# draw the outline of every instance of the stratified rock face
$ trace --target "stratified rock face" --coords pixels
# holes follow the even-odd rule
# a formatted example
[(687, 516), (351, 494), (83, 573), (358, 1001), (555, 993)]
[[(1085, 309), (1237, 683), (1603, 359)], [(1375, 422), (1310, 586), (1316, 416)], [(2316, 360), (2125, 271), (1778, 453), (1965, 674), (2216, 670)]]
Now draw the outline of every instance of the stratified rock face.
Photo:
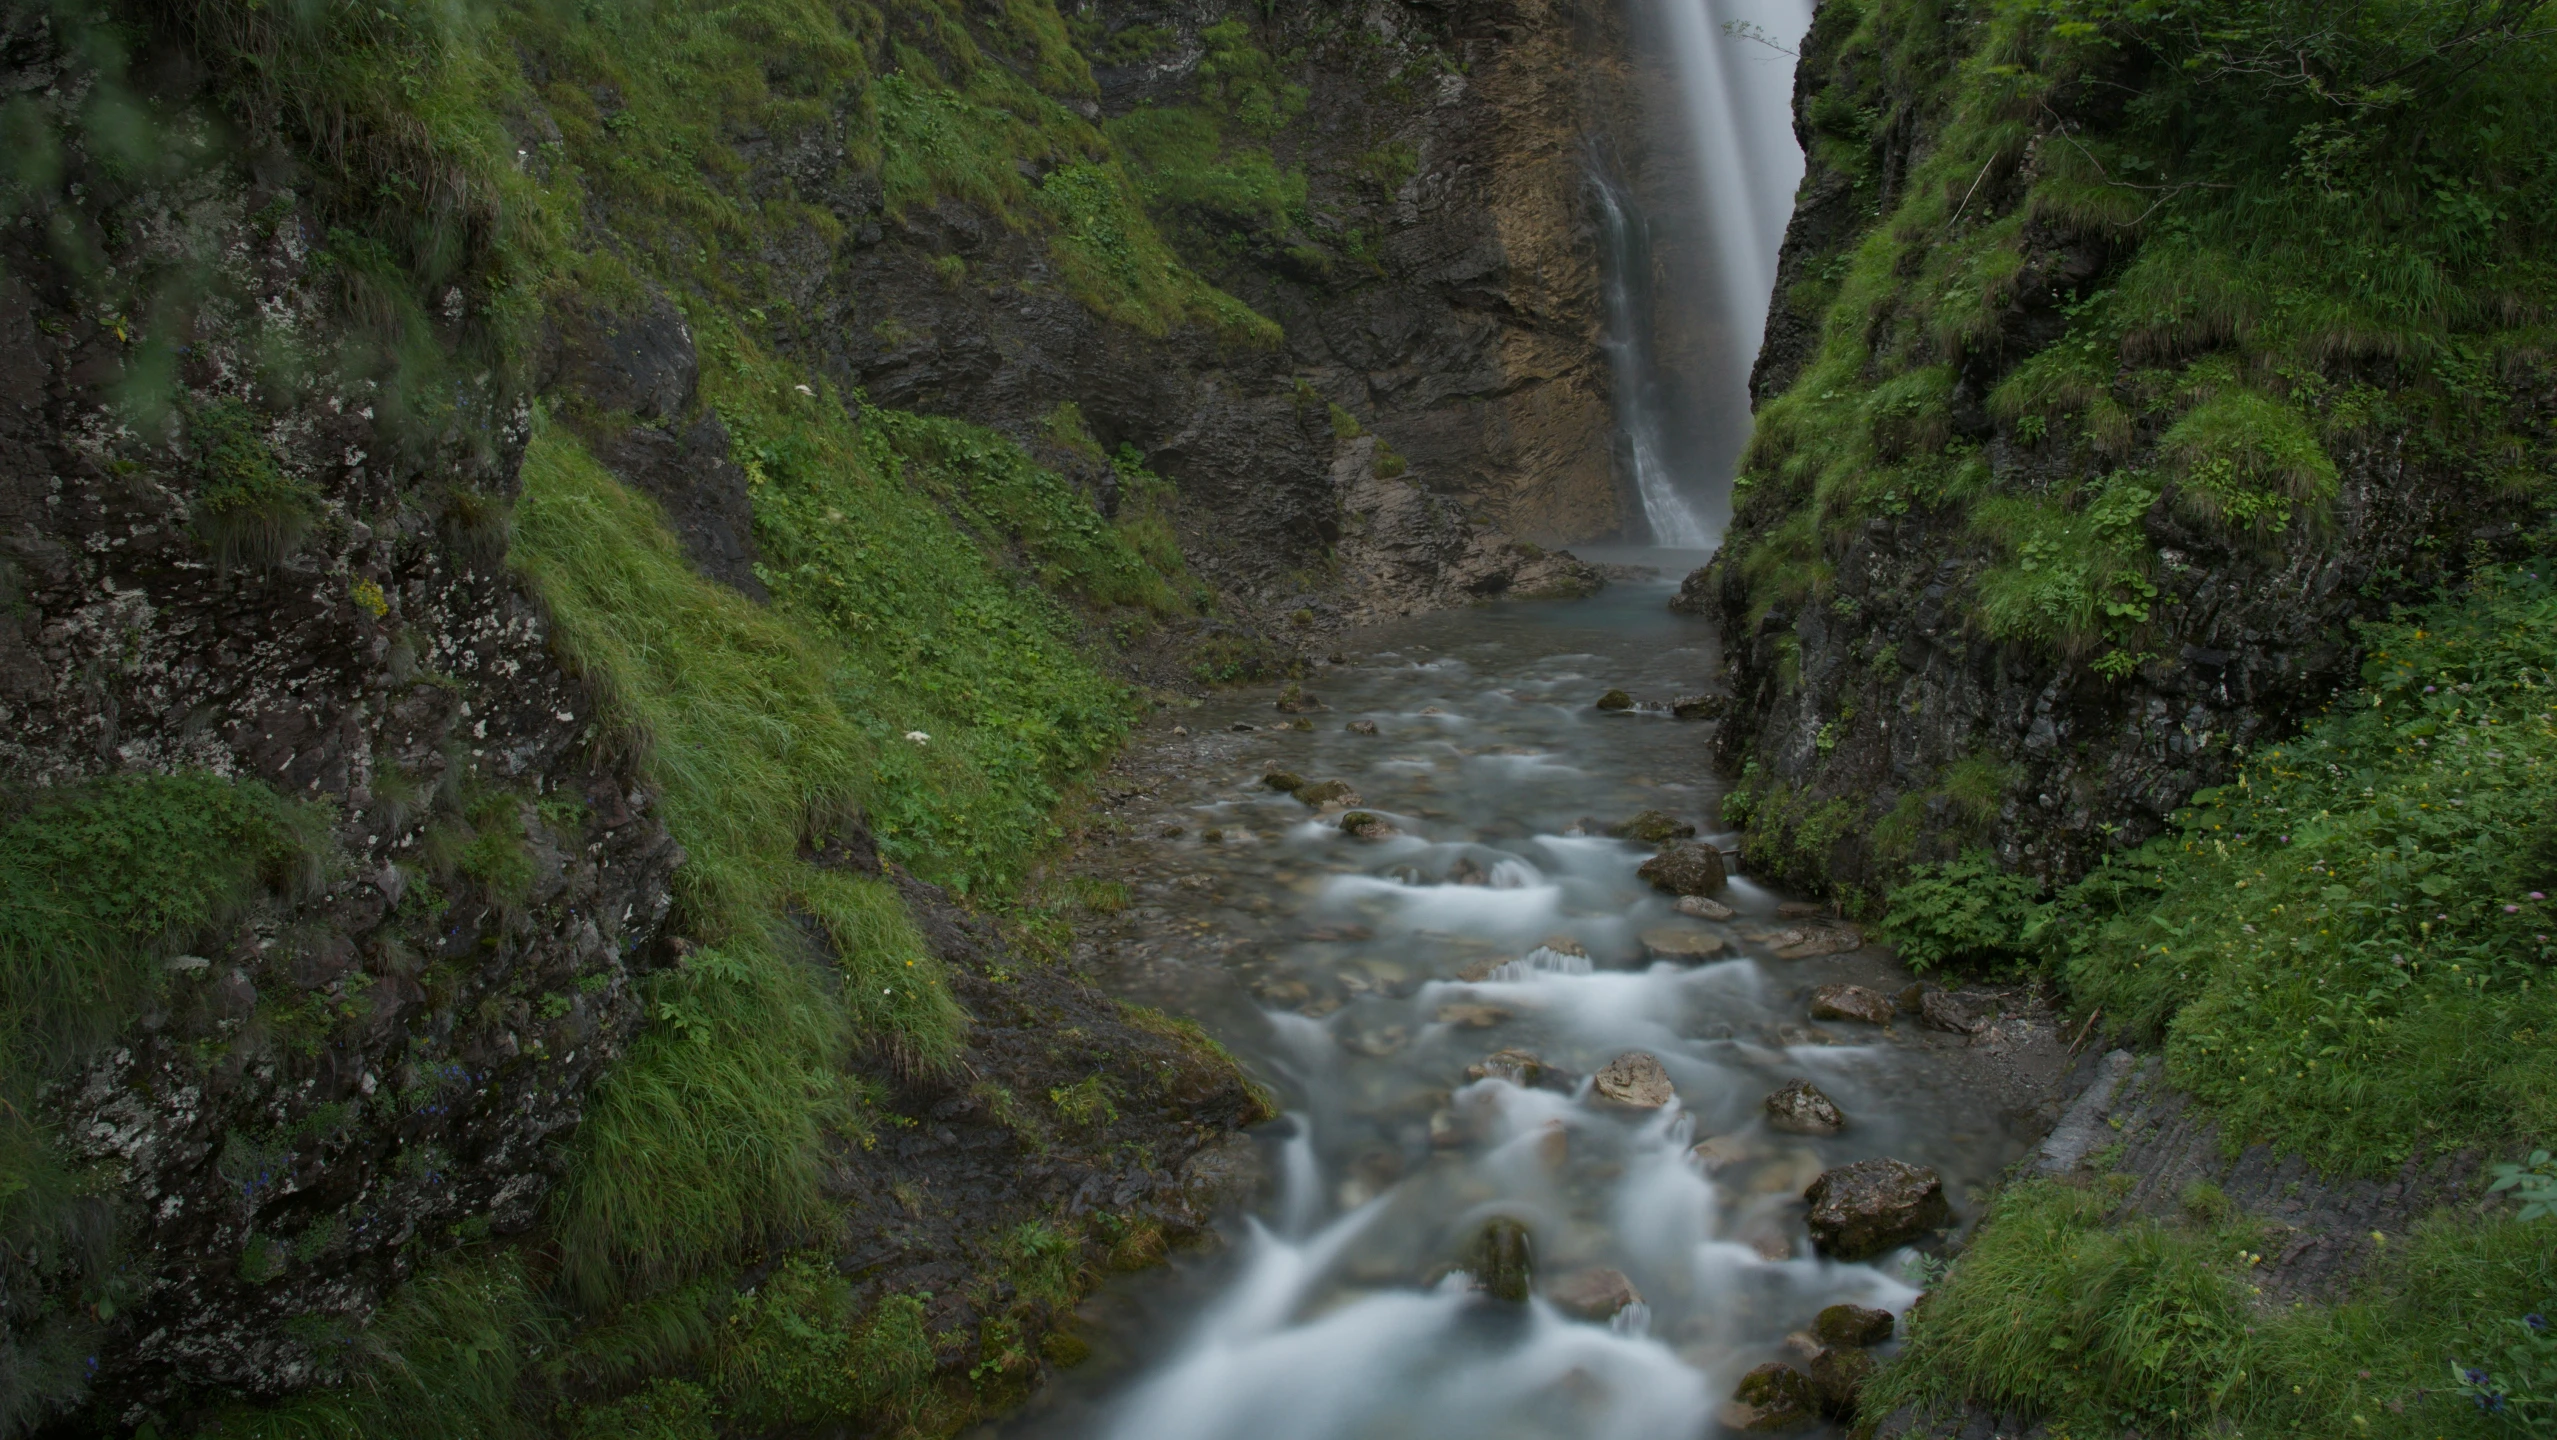
[(1683, 896), (1707, 896), (1721, 891), (1728, 882), (1722, 854), (1712, 846), (1689, 843), (1674, 843), (1638, 866), (1638, 877), (1666, 893)]
[[(588, 1084), (618, 1057), (642, 1018), (635, 981), (668, 956), (653, 942), (678, 854), (623, 760), (598, 745), (598, 700), (562, 670), (545, 616), (505, 566), (502, 522), (528, 418), (514, 394), (464, 376), (448, 428), (424, 435), (377, 418), (377, 385), (320, 366), (288, 409), (255, 384), (278, 344), (344, 329), (303, 237), (320, 229), (289, 192), (229, 171), (204, 170), (140, 205), (159, 220), (105, 228), (99, 253), (126, 274), (218, 260), (155, 418), (139, 422), (118, 396), (143, 363), (33, 228), (0, 228), (0, 631), (0, 786), (63, 789), (103, 775), (195, 770), (267, 786), (321, 814), (330, 865), (307, 893), (269, 895), (237, 926), (209, 937), (117, 1039), (47, 1093), (40, 1118), (112, 1194), (121, 1244), (112, 1327), (99, 1333), (91, 1389), (108, 1410), (198, 1386), (289, 1391), (322, 1373), (324, 1333), (359, 1330), (390, 1285), (455, 1244), (455, 1225), (512, 1235), (531, 1225), (558, 1172)], [(217, 463), (257, 470), (293, 506), (293, 521), (227, 553), (203, 518)], [(70, 106), (83, 87), (77, 67), (17, 32), (21, 93)], [(425, 838), (434, 830), (504, 837), (506, 875), (428, 862)], [(628, 403), (679, 411), (691, 399), (684, 357), (625, 369), (655, 375)], [(60, 1269), (28, 1273), (11, 1254), (0, 1266), (14, 1305), (82, 1281)]]
[(1598, 1095), (1609, 1102), (1636, 1108), (1660, 1108), (1676, 1099), (1671, 1080), (1661, 1062), (1648, 1052), (1634, 1051), (1618, 1056), (1594, 1075), (1593, 1085)]
[(1905, 1243), (1951, 1222), (1951, 1211), (1935, 1171), (1891, 1158), (1874, 1158), (1825, 1171), (1803, 1193), (1812, 1206), (1808, 1222), (1815, 1245), (1824, 1254), (1842, 1260), (1864, 1259)]
[[(1303, 605), (1328, 618), (1377, 617), (1507, 595), (1569, 597), (1598, 589), (1597, 572), (1549, 546), (1614, 536), (1634, 513), (1616, 474), (1602, 287), (1586, 177), (1593, 132), (1633, 137), (1618, 18), (1610, 10), (1548, 0), (1503, 0), (1479, 6), (1309, 4), (1256, 15), (1254, 41), (1307, 90), (1302, 120), (1267, 136), (1279, 166), (1304, 173), (1310, 231), (1230, 237), (1230, 223), (1168, 226), (1199, 272), (1286, 329), (1279, 347), (1253, 350), (1194, 330), (1156, 339), (1098, 319), (1057, 284), (1043, 236), (1017, 234), (954, 201), (892, 214), (875, 183), (816, 199), (846, 222), (840, 253), (778, 256), (777, 289), (798, 295), (827, 369), (881, 405), (963, 415), (1035, 444), (1044, 415), (1070, 400), (1109, 445), (1129, 444), (1180, 488), (1174, 517), (1196, 573), (1280, 613)], [(1148, 58), (1094, 66), (1100, 120), (1192, 100), (1210, 54), (1199, 33), (1231, 17), (1223, 5), (1103, 2), (1079, 13), (1110, 33), (1141, 25), (1161, 40)], [(1107, 465), (1044, 447), (1039, 454), (1111, 498), (1118, 482)], [(962, 258), (970, 281), (949, 285), (938, 262)], [(1297, 577), (1320, 562), (1338, 581), (1317, 586)]]
[(1786, 1133), (1810, 1135), (1836, 1134), (1845, 1128), (1846, 1119), (1835, 1103), (1808, 1081), (1796, 1078), (1765, 1097), (1763, 1107), (1770, 1128)]

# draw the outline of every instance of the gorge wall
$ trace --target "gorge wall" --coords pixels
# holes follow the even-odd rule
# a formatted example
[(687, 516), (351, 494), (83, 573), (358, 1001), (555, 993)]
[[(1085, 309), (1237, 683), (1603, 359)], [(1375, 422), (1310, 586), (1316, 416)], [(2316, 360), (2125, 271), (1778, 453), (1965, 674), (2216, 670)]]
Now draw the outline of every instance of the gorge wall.
[(1102, 1266), (1148, 1263), (1248, 1176), (1223, 1140), (1265, 1103), (1193, 1030), (1110, 1004), (1053, 959), (1072, 904), (1034, 885), (1051, 813), (1128, 723), (1122, 674), (1208, 680), (1283, 668), (1307, 627), (1505, 594), (1581, 594), (1594, 573), (1543, 547), (1622, 530), (1584, 171), (1624, 65), (1621, 17), (1597, 4), (1006, 6), (260, 7), (145, 1), (0, 10), (11, 162), (0, 246), (0, 1094), (0, 1428), (12, 1433), (704, 1434), (872, 1421), (946, 1432), (1034, 1382), (1057, 1315)]
[[(2156, 835), (2195, 792), (2227, 780), (2248, 748), (2292, 732), (2358, 672), (2355, 625), (2516, 547), (2544, 507), (2553, 379), (2537, 336), (2546, 290), (2509, 266), (2546, 218), (2486, 119), (2452, 121), (2409, 98), (2361, 112), (2333, 99), (2347, 74), (2424, 63), (2422, 39), (2342, 41), (2313, 85), (2247, 81), (2249, 46), (2278, 47), (2289, 10), (2254, 6), (2218, 41), (2180, 37), (2098, 5), (2077, 30), (1992, 6), (1829, 0), (1804, 45), (1793, 110), (1808, 164), (1753, 385), (1758, 417), (1728, 545), (1686, 598), (1725, 623), (1737, 711), (1719, 738), (1755, 867), (1874, 900), (1913, 864), (1987, 847), (2004, 866), (2057, 882)], [(2404, 169), (2429, 145), (2464, 179), (2442, 194), (2497, 194), (2501, 229), (2466, 229)]]

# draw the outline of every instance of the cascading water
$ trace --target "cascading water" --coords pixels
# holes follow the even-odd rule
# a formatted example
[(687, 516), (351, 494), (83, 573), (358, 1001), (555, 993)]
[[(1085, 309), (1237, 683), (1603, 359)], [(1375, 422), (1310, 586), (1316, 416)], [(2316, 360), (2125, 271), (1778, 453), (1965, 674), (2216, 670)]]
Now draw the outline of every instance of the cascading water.
[[(1824, 1167), (1883, 1153), (1937, 1168), (1954, 1196), (2011, 1161), (2021, 1144), (1914, 1029), (1807, 1025), (1802, 992), (1815, 982), (1906, 983), (1881, 957), (1778, 958), (1793, 936), (1773, 894), (1737, 877), (1723, 896), (1739, 913), (1720, 922), (1682, 914), (1634, 873), (1651, 852), (1584, 818), (1659, 809), (1717, 837), (1707, 729), (1657, 713), (1604, 716), (1589, 702), (1609, 684), (1662, 695), (1717, 666), (1711, 628), (1666, 610), (1667, 580), (1618, 584), (1588, 602), (1505, 605), (1407, 621), (1350, 642), (1358, 660), (1308, 678), (1334, 710), (1311, 733), (1271, 726), (1271, 690), (1227, 692), (1190, 717), (1178, 772), (1151, 775), (1111, 863), (1130, 904), (1088, 932), (1117, 991), (1197, 1018), (1276, 1086), (1289, 1112), (1259, 1137), (1269, 1183), (1232, 1249), (1111, 1290), (1087, 1332), (1104, 1357), (1062, 1374), (1005, 1434), (1066, 1440), (1701, 1440), (1740, 1378), (1832, 1302), (1903, 1308), (1914, 1295), (1895, 1259), (1843, 1264), (1813, 1252), (1799, 1195)], [(1491, 1299), (1462, 1270), (1486, 1221), (1514, 1220), (1530, 1233), (1537, 1295), (1522, 1304)], [(1261, 782), (1271, 765), (1310, 777), (1345, 778), (1398, 833), (1362, 839)], [(1844, 1134), (1809, 1138), (1770, 1130), (1761, 1099), (1795, 1077), (1815, 1082), (1851, 1117)], [(1676, 1098), (1649, 1110), (1608, 1102), (1585, 1076), (1634, 1049), (1658, 1058)], [(1639, 1297), (1595, 1307), (1568, 1292), (1616, 1271)]]
[[(1661, 57), (1675, 122), (1656, 124), (1660, 167), (1652, 176), (1650, 221), (1603, 173), (1595, 177), (1607, 250), (1612, 360), (1618, 388), (1620, 441), (1657, 544), (1682, 547), (1712, 546), (1729, 512), (1730, 485), (1750, 427), (1749, 376), (1764, 334), (1782, 237), (1804, 165), (1791, 125), (1792, 48), (1810, 26), (1807, 0), (1645, 0), (1638, 14), (1649, 50)], [(1655, 336), (1664, 327), (1693, 337), (1682, 349), (1687, 374), (1666, 375)], [(1652, 295), (1649, 226), (1667, 226), (1681, 242), (1659, 247), (1666, 285)]]
[(1590, 180), (1602, 228), (1604, 292), (1608, 329), (1605, 342), (1614, 384), (1620, 464), (1632, 475), (1653, 544), (1674, 549), (1710, 549), (1717, 536), (1682, 492), (1669, 462), (1669, 448), (1662, 426), (1663, 395), (1652, 350), (1651, 287), (1652, 259), (1645, 221), (1613, 178), (1593, 163)]

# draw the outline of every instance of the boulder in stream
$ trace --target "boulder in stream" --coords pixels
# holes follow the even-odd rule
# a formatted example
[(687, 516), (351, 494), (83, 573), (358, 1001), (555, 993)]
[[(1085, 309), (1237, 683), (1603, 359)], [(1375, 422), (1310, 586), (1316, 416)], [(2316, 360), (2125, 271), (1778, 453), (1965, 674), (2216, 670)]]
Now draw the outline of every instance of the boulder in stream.
[(1857, 1412), (1863, 1386), (1877, 1367), (1873, 1358), (1863, 1349), (1831, 1347), (1812, 1357), (1807, 1367), (1818, 1407), (1825, 1416), (1841, 1420), (1852, 1420)]
[(1659, 1108), (1676, 1099), (1674, 1087), (1662, 1063), (1648, 1052), (1630, 1051), (1618, 1056), (1596, 1074), (1593, 1083), (1599, 1097), (1616, 1104), (1638, 1108)]
[(1953, 1216), (1939, 1176), (1931, 1169), (1880, 1156), (1825, 1171), (1803, 1192), (1810, 1204), (1809, 1229), (1817, 1250), (1833, 1258), (1852, 1261), (1868, 1258), (1948, 1224)]
[(1640, 938), (1646, 957), (1656, 960), (1695, 963), (1710, 959), (1726, 950), (1725, 942), (1717, 937), (1697, 930), (1662, 928), (1643, 932)]
[(1702, 895), (1687, 895), (1679, 898), (1675, 906), (1678, 913), (1712, 921), (1728, 921), (1734, 919), (1737, 913), (1732, 907)]
[(1748, 1371), (1735, 1389), (1733, 1401), (1724, 1407), (1719, 1418), (1727, 1429), (1758, 1433), (1789, 1431), (1808, 1427), (1819, 1419), (1818, 1395), (1809, 1375), (1781, 1362), (1768, 1362)]
[(1603, 712), (1624, 712), (1633, 710), (1635, 702), (1625, 690), (1611, 688), (1602, 694), (1595, 703), (1595, 708)]
[(1824, 1346), (1858, 1348), (1884, 1343), (1892, 1337), (1896, 1323), (1894, 1315), (1888, 1310), (1848, 1303), (1827, 1306), (1815, 1316), (1811, 1332)]
[(1273, 769), (1262, 774), (1261, 783), (1270, 790), (1293, 795), (1306, 784), (1301, 776), (1280, 769)]
[(1470, 1067), (1465, 1071), (1467, 1080), (1499, 1079), (1522, 1088), (1542, 1088), (1568, 1091), (1576, 1085), (1576, 1077), (1569, 1072), (1546, 1062), (1531, 1052), (1515, 1048), (1503, 1048)]
[(1675, 839), (1691, 839), (1697, 835), (1696, 826), (1656, 809), (1646, 809), (1624, 821), (1609, 827), (1607, 833), (1613, 837), (1656, 845)]
[(1334, 779), (1325, 781), (1302, 783), (1292, 792), (1299, 801), (1319, 810), (1354, 807), (1361, 803), (1360, 797), (1346, 781)]
[(1892, 997), (1869, 987), (1843, 983), (1819, 985), (1811, 994), (1810, 1015), (1814, 1020), (1841, 1020), (1888, 1026), (1896, 1013), (1896, 1005)]
[(1722, 718), (1729, 710), (1729, 696), (1707, 693), (1676, 697), (1672, 702), (1672, 713), (1675, 718), (1709, 720)]
[(1365, 736), (1376, 736), (1379, 732), (1376, 722), (1369, 720), (1355, 720), (1347, 723), (1344, 728), (1346, 733)]
[(1367, 841), (1378, 841), (1399, 837), (1404, 833), (1382, 816), (1367, 810), (1349, 810), (1340, 817), (1339, 827), (1344, 834), (1356, 839)]
[(1785, 1133), (1807, 1135), (1831, 1135), (1845, 1129), (1846, 1119), (1832, 1100), (1806, 1080), (1795, 1079), (1766, 1096), (1763, 1105), (1770, 1128)]
[(1304, 691), (1298, 682), (1290, 682), (1283, 689), (1273, 707), (1281, 713), (1296, 714), (1319, 712), (1328, 708), (1320, 700)]
[(1675, 895), (1705, 895), (1722, 891), (1728, 879), (1721, 851), (1711, 846), (1679, 841), (1670, 845), (1638, 867), (1637, 876), (1656, 888)]
[(1475, 1235), (1467, 1251), (1464, 1264), (1484, 1291), (1496, 1299), (1523, 1304), (1531, 1294), (1533, 1275), (1532, 1247), (1528, 1231), (1520, 1222), (1503, 1216), (1488, 1220)]
[(1590, 1267), (1573, 1272), (1550, 1284), (1546, 1290), (1546, 1299), (1563, 1313), (1584, 1321), (1607, 1321), (1628, 1306), (1642, 1303), (1642, 1297), (1622, 1270), (1606, 1267)]
[(1435, 1014), (1436, 1022), (1467, 1028), (1489, 1028), (1503, 1023), (1512, 1018), (1512, 1013), (1502, 1007), (1476, 1003), (1451, 1003), (1440, 1007)]

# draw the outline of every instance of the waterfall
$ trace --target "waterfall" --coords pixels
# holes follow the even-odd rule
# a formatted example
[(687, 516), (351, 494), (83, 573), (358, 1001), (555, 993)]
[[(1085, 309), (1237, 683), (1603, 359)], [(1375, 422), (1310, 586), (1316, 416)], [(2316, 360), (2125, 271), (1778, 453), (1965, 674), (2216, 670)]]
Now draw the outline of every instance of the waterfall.
[(1650, 274), (1652, 263), (1646, 223), (1607, 172), (1593, 166), (1592, 187), (1598, 203), (1603, 239), (1608, 353), (1616, 397), (1619, 460), (1633, 477), (1653, 544), (1684, 549), (1710, 549), (1716, 537), (1680, 490), (1671, 470), (1662, 425), (1663, 396), (1652, 354)]
[[(1653, 186), (1672, 202), (1659, 222), (1689, 231), (1687, 245), (1664, 247), (1660, 294), (1654, 296), (1651, 223), (1612, 180), (1597, 176), (1601, 225), (1607, 250), (1610, 350), (1619, 394), (1620, 445), (1636, 482), (1655, 544), (1704, 547), (1717, 543), (1750, 424), (1749, 375), (1763, 337), (1783, 233), (1805, 167), (1791, 127), (1792, 50), (1810, 26), (1809, 0), (1645, 0), (1639, 15), (1651, 52), (1661, 56), (1675, 103), (1659, 125), (1663, 163)], [(1667, 322), (1693, 332), (1692, 374), (1668, 377), (1652, 327)]]

